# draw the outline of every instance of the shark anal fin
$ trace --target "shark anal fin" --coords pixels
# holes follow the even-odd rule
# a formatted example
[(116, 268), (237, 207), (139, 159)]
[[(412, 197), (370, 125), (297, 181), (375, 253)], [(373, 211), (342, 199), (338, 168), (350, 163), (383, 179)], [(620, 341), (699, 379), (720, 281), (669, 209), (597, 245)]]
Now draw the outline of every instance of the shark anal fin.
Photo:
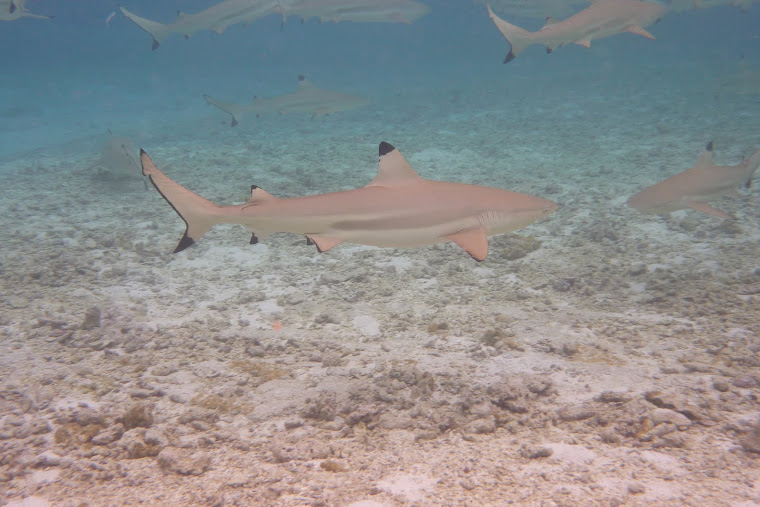
[(308, 240), (312, 242), (316, 245), (317, 249), (320, 253), (326, 252), (342, 242), (343, 240), (334, 237), (312, 234), (305, 235)]
[(479, 262), (486, 259), (488, 252), (488, 241), (486, 233), (483, 228), (472, 229), (464, 230), (451, 235), (445, 236), (445, 238), (455, 243), (467, 252), (472, 257)]
[(693, 201), (688, 203), (689, 207), (697, 211), (716, 217), (726, 219), (732, 218), (730, 215), (706, 203), (702, 202), (697, 202)]
[(630, 33), (642, 36), (649, 39), (654, 40), (656, 39), (652, 34), (647, 31), (642, 27), (637, 25), (636, 25), (629, 27), (626, 31)]

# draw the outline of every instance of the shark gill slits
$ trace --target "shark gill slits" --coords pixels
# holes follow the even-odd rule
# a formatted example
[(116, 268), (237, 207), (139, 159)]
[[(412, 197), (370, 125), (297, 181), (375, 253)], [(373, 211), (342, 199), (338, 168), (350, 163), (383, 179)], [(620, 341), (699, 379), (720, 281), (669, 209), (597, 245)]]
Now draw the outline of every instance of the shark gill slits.
[(379, 156), (381, 157), (395, 150), (395, 147), (388, 143), (384, 141), (380, 143), (379, 148)]

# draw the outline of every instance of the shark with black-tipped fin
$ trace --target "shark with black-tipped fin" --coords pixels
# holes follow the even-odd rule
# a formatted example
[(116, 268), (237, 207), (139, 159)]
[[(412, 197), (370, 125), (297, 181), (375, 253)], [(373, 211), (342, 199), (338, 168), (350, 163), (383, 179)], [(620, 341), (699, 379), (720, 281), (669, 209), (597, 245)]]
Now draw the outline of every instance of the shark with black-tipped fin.
[(312, 118), (329, 115), (333, 113), (359, 108), (369, 103), (366, 98), (335, 91), (322, 89), (315, 86), (302, 75), (298, 75), (298, 89), (294, 92), (270, 98), (261, 98), (255, 97), (250, 104), (242, 104), (219, 101), (208, 95), (203, 95), (206, 102), (226, 112), (231, 115), (231, 126), (236, 126), (246, 114), (254, 114), (258, 116), (262, 114), (275, 112), (280, 114), (295, 113), (302, 113), (311, 114)]
[(665, 14), (665, 8), (660, 4), (637, 0), (593, 0), (591, 5), (585, 9), (562, 21), (548, 19), (544, 27), (535, 32), (530, 32), (500, 18), (487, 6), (489, 16), (511, 47), (504, 61), (506, 63), (512, 60), (528, 47), (535, 44), (541, 44), (545, 46), (548, 54), (560, 46), (573, 43), (588, 48), (593, 40), (626, 32), (652, 39), (656, 38), (644, 28), (658, 20)]
[(429, 12), (428, 7), (413, 0), (226, 0), (197, 13), (189, 14), (179, 12), (175, 23), (165, 24), (138, 16), (120, 6), (121, 13), (153, 37), (152, 50), (157, 49), (164, 40), (173, 33), (181, 34), (188, 38), (198, 31), (211, 30), (219, 34), (223, 33), (229, 26), (240, 23), (247, 24), (260, 18), (275, 13), (280, 14), (284, 20), (291, 15), (299, 16), (303, 19), (314, 17), (324, 21), (385, 22), (410, 23)]
[(379, 167), (377, 175), (367, 186), (350, 190), (293, 198), (276, 198), (255, 185), (251, 187), (251, 198), (242, 205), (220, 206), (177, 184), (158, 169), (143, 150), (140, 156), (143, 173), (186, 224), (186, 230), (174, 252), (182, 251), (197, 241), (216, 224), (229, 223), (244, 225), (252, 234), (251, 243), (256, 243), (275, 232), (287, 232), (303, 235), (323, 253), (343, 242), (394, 248), (420, 247), (445, 242), (454, 242), (480, 262), (488, 255), (488, 236), (512, 231), (525, 227), (555, 211), (558, 205), (543, 198), (496, 188), (458, 183), (427, 180), (419, 176), (392, 145), (382, 141), (379, 147)]
[(661, 214), (688, 208), (719, 218), (732, 218), (728, 214), (707, 203), (726, 195), (737, 195), (737, 187), (742, 186), (749, 188), (753, 175), (760, 165), (760, 150), (757, 151), (744, 162), (733, 166), (718, 166), (712, 161), (713, 143), (709, 142), (693, 167), (644, 189), (630, 197), (627, 201), (628, 206), (645, 212)]
[(27, 0), (0, 0), (0, 21), (11, 21), (27, 17), (41, 19), (52, 19), (52, 16), (41, 15), (30, 12), (25, 6)]

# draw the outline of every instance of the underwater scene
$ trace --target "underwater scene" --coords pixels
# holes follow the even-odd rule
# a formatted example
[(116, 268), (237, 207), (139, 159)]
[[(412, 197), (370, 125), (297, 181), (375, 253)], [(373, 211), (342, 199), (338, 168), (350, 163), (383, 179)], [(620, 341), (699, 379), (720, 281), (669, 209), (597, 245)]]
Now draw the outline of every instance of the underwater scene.
[(756, 506), (760, 505), (760, 191), (753, 181), (760, 163), (760, 2), (723, 0), (242, 0), (0, 0), (0, 206), (0, 505), (18, 507), (155, 505), (178, 506)]

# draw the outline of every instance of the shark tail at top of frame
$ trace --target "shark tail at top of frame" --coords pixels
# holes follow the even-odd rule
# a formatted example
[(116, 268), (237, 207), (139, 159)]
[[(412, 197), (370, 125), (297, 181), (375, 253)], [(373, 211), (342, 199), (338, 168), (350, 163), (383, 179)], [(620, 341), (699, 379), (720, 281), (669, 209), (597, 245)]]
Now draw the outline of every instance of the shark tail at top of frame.
[(168, 26), (164, 24), (135, 15), (123, 7), (119, 7), (123, 15), (136, 24), (153, 38), (152, 50), (156, 50), (163, 41), (171, 32)]

